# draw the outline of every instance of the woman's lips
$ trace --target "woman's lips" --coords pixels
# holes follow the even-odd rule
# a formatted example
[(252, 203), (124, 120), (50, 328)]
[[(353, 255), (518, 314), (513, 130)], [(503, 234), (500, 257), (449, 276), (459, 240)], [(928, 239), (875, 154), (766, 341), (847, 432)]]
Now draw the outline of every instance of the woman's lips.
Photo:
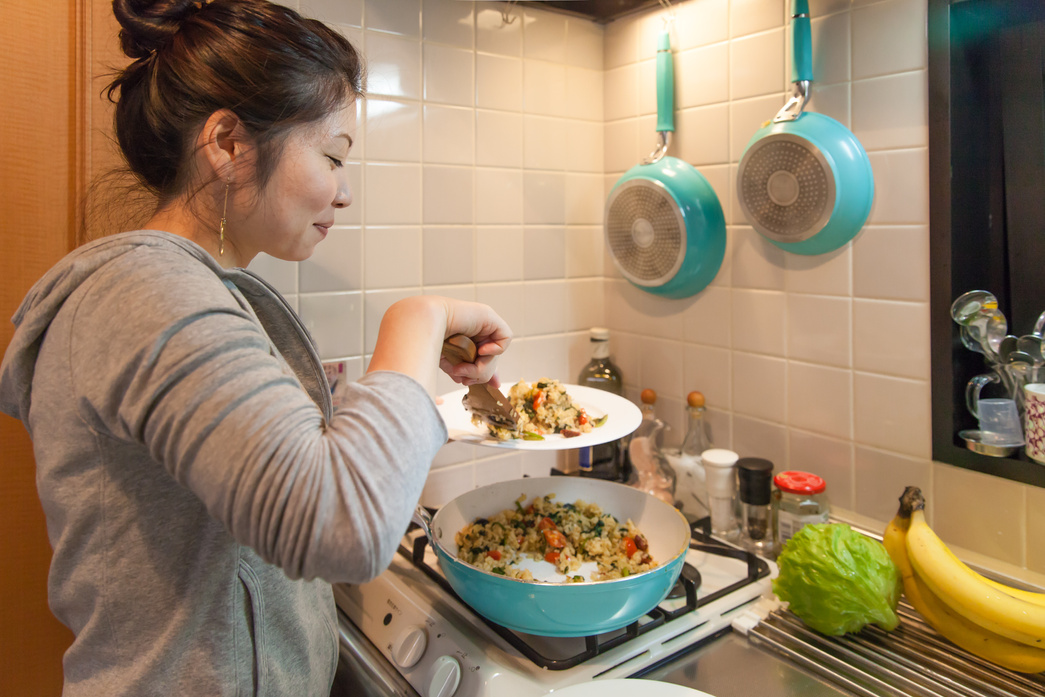
[(325, 237), (328, 233), (330, 225), (318, 224), (314, 224), (314, 227)]

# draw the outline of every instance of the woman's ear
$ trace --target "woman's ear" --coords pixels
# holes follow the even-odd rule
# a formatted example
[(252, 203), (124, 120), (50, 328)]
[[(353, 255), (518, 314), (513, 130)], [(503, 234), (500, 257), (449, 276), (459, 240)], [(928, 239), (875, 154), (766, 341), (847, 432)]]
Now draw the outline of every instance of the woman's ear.
[(228, 179), (236, 168), (242, 164), (240, 160), (248, 149), (246, 130), (238, 116), (229, 109), (221, 109), (211, 114), (205, 122), (197, 138), (196, 148), (214, 176), (220, 179)]

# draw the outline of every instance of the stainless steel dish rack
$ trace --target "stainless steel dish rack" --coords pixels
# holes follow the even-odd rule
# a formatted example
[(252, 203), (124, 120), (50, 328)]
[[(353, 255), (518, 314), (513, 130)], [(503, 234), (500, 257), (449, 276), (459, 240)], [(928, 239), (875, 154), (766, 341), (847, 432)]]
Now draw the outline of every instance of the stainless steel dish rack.
[(1042, 697), (1045, 693), (1045, 673), (1029, 675), (1008, 671), (966, 652), (944, 639), (903, 600), (898, 609), (902, 625), (890, 633), (871, 625), (858, 633), (839, 637), (828, 637), (809, 629), (794, 614), (782, 609), (775, 610), (747, 631), (748, 640), (783, 656), (852, 693), (864, 697)]

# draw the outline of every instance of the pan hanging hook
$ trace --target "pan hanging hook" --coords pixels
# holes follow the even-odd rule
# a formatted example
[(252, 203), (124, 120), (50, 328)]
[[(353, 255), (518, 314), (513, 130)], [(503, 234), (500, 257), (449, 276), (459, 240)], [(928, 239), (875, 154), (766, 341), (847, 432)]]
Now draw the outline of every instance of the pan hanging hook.
[(512, 14), (512, 10), (517, 1), (518, 0), (508, 0), (501, 9), (502, 21), (503, 25), (510, 25), (518, 18)]
[(785, 104), (772, 119), (773, 123), (777, 123), (795, 121), (803, 112), (809, 97), (810, 87), (810, 81), (806, 80), (801, 80), (793, 83), (792, 88), (792, 92), (788, 100)]
[(669, 147), (671, 138), (671, 132), (667, 131), (658, 131), (658, 143), (648, 156), (642, 160), (642, 164), (653, 164), (661, 160), (665, 155)]
[(663, 31), (671, 33), (674, 27), (676, 16), (675, 7), (671, 4), (670, 0), (659, 0), (659, 5), (663, 8), (664, 12), (661, 16), (662, 26)]

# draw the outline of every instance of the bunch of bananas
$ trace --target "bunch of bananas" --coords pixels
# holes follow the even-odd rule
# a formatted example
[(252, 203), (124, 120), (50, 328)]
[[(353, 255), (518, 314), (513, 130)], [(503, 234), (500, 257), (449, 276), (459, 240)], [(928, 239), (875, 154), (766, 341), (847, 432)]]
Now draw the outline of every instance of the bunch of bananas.
[(918, 487), (907, 487), (900, 501), (900, 509), (884, 531), (883, 544), (901, 571), (905, 595), (909, 603), (942, 635), (961, 648), (1005, 668), (1019, 672), (1034, 673), (1045, 671), (1045, 594), (1030, 592), (1000, 584), (977, 573), (958, 559), (925, 522), (924, 499)]

